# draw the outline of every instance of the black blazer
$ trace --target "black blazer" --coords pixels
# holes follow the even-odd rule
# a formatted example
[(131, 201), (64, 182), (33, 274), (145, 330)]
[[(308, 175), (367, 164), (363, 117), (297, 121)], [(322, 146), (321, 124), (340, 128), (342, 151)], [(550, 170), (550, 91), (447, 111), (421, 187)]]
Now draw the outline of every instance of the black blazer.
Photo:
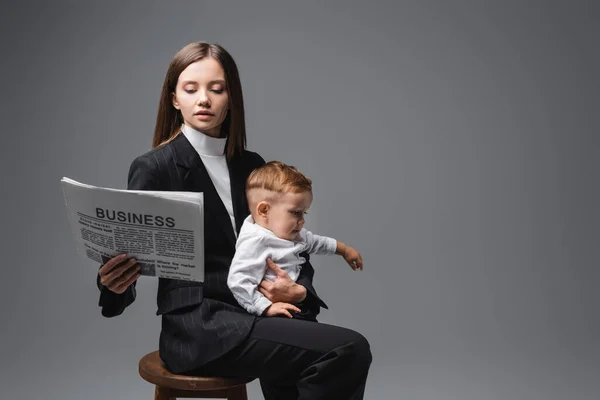
[[(205, 269), (204, 283), (159, 278), (157, 299), (157, 315), (163, 315), (160, 349), (162, 358), (172, 370), (180, 372), (195, 368), (221, 355), (242, 341), (248, 334), (256, 317), (249, 314), (237, 303), (227, 285), (228, 270), (235, 251), (236, 238), (229, 215), (215, 188), (199, 155), (183, 134), (179, 134), (174, 140), (137, 158), (131, 164), (128, 179), (128, 190), (143, 190), (190, 191), (204, 193)], [(266, 162), (255, 152), (245, 151), (228, 162), (230, 176), (232, 200), (237, 233), (249, 213), (245, 190), (246, 179), (253, 170)], [(98, 285), (101, 290), (99, 304), (105, 317), (117, 316), (136, 299), (135, 285), (130, 286), (125, 293), (118, 295), (101, 285), (98, 277)], [(314, 271), (308, 260), (297, 282), (307, 288), (307, 304), (312, 305), (315, 316), (319, 311), (319, 306), (327, 308), (317, 295), (312, 284)], [(186, 322), (184, 314), (194, 312)]]

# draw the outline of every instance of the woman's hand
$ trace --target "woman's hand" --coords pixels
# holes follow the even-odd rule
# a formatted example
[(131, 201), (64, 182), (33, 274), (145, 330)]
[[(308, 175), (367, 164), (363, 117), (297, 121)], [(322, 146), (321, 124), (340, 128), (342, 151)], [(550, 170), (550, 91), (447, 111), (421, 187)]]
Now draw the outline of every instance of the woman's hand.
[(301, 310), (297, 307), (292, 304), (283, 302), (275, 302), (268, 307), (264, 312), (264, 316), (274, 316), (281, 315), (289, 318), (293, 318), (289, 310), (299, 313)]
[(306, 295), (306, 288), (292, 280), (287, 273), (278, 266), (269, 258), (267, 260), (267, 265), (276, 275), (276, 279), (273, 281), (263, 279), (258, 288), (259, 292), (263, 294), (269, 300), (274, 303), (278, 302), (289, 303), (298, 303), (305, 299)]
[(117, 294), (121, 294), (125, 292), (130, 285), (138, 279), (140, 275), (139, 272), (140, 268), (136, 260), (132, 258), (128, 259), (126, 254), (122, 254), (112, 258), (99, 269), (100, 282), (111, 291)]

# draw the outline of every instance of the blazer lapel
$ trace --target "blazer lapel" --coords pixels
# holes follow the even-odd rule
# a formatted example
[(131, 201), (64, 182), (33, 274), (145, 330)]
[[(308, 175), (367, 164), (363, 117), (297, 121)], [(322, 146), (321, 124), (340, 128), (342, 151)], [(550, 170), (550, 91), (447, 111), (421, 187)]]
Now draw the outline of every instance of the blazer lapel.
[[(235, 247), (236, 238), (231, 223), (228, 212), (225, 207), (199, 155), (184, 135), (180, 133), (172, 142), (176, 153), (176, 163), (180, 171), (180, 176), (182, 176), (182, 185), (184, 191), (204, 192), (204, 211), (212, 213), (211, 217), (223, 231), (231, 245)], [(234, 200), (237, 196), (232, 192), (232, 197)], [(233, 182), (233, 177), (229, 179)], [(211, 207), (206, 207), (208, 203)], [(205, 231), (205, 235), (210, 233)]]

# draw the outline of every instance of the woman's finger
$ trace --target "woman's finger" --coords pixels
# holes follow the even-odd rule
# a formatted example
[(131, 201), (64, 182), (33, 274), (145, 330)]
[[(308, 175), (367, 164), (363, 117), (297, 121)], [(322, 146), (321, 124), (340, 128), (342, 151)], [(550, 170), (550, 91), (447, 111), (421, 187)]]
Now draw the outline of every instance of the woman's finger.
[(131, 276), (124, 282), (116, 287), (114, 291), (118, 293), (122, 293), (132, 284), (142, 275), (138, 271)]
[(268, 291), (270, 291), (274, 285), (274, 283), (268, 280), (265, 279), (264, 278), (258, 286)]
[(289, 318), (293, 318), (290, 312), (283, 308), (284, 309), (280, 309), (280, 314), (285, 316)]
[(126, 262), (122, 263), (119, 267), (115, 268), (107, 274), (101, 277), (101, 281), (103, 285), (107, 286), (109, 285), (113, 286), (120, 283), (124, 280), (122, 276), (127, 272), (136, 267), (136, 259), (128, 259)]
[(137, 281), (137, 276), (141, 275), (138, 267), (137, 269), (133, 269), (122, 275), (117, 279), (109, 286), (107, 286), (110, 290), (117, 293), (121, 293), (125, 291), (136, 279)]
[(269, 258), (267, 258), (267, 265), (277, 276), (282, 277), (286, 277), (288, 274), (276, 264)]
[(271, 292), (269, 292), (263, 288), (259, 286), (258, 289), (259, 292), (265, 296), (268, 300), (272, 301), (272, 297), (270, 293)]
[(100, 276), (105, 275), (113, 269), (127, 258), (127, 254), (121, 254), (112, 258), (108, 261), (99, 269), (99, 274), (102, 275)]
[(109, 283), (117, 277), (121, 275), (126, 270), (134, 265), (137, 261), (132, 258), (126, 259), (115, 266), (111, 269), (105, 272), (103, 271), (98, 271), (101, 278), (101, 282), (104, 284)]
[(139, 273), (139, 272), (141, 268), (139, 264), (135, 264), (135, 268), (130, 268), (123, 272), (123, 273), (114, 283), (118, 286), (119, 286), (130, 280), (131, 277)]
[[(113, 269), (112, 271), (107, 274), (103, 276), (101, 274), (101, 283), (106, 286), (113, 286), (120, 283), (125, 280), (121, 277), (127, 272), (130, 272), (130, 270), (135, 269), (137, 261), (133, 258), (126, 261), (125, 263), (118, 267)], [(136, 267), (139, 269), (139, 266)]]

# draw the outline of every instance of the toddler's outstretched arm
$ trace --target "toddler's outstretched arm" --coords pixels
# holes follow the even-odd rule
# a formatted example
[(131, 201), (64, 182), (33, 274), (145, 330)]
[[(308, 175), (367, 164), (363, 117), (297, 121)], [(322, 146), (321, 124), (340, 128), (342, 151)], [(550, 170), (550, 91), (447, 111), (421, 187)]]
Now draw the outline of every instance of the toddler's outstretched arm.
[(337, 241), (336, 254), (341, 255), (353, 270), (363, 270), (363, 264), (362, 257), (358, 251), (351, 247), (343, 243), (344, 242)]

